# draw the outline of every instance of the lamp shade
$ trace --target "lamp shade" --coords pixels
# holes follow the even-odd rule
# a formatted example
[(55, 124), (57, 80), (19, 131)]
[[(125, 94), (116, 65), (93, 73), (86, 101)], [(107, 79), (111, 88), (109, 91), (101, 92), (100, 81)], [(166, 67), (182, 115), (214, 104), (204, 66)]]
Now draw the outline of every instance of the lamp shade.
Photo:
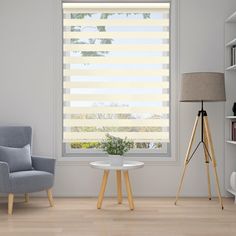
[(207, 72), (196, 72), (194, 73), (186, 73), (182, 74), (181, 87), (180, 101), (183, 102), (197, 102), (204, 101), (211, 102), (222, 101), (226, 101), (225, 88), (224, 75), (223, 73)]

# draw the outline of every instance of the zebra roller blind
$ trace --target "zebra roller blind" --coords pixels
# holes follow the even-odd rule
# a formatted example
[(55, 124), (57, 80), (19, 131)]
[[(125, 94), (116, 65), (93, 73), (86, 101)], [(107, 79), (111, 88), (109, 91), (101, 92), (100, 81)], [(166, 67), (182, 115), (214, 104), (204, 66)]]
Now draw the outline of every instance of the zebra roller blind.
[(170, 107), (170, 89), (169, 46), (170, 3), (63, 3), (63, 136), (63, 141), (67, 146), (67, 150), (91, 150), (98, 150), (97, 144), (103, 139), (107, 133), (119, 137), (134, 140), (136, 150), (153, 150), (166, 153), (168, 144), (170, 140), (170, 123), (169, 119)]

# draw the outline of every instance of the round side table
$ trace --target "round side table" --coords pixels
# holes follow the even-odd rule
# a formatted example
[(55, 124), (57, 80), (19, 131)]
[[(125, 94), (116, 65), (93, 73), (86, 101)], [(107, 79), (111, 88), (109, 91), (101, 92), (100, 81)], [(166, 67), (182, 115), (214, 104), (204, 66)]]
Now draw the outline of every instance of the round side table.
[(123, 171), (123, 174), (125, 179), (127, 195), (129, 204), (130, 210), (134, 210), (134, 206), (132, 194), (130, 181), (128, 171), (134, 169), (142, 168), (145, 164), (143, 162), (133, 161), (124, 161), (123, 165), (121, 166), (113, 166), (107, 161), (97, 161), (95, 162), (91, 162), (90, 165), (91, 167), (99, 169), (104, 170), (103, 178), (99, 195), (97, 204), (97, 208), (101, 210), (102, 202), (104, 197), (104, 193), (106, 188), (107, 181), (110, 170), (112, 170), (116, 171), (117, 183), (117, 190), (118, 204), (122, 204), (122, 190), (121, 175), (121, 171)]

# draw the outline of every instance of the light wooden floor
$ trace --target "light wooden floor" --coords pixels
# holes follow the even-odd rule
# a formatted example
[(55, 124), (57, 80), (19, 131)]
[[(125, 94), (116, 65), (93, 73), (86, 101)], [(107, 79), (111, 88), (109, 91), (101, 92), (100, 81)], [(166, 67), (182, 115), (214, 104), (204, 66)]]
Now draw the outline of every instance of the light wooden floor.
[(55, 198), (55, 208), (49, 208), (47, 198), (32, 198), (29, 203), (23, 203), (23, 199), (16, 199), (13, 216), (8, 216), (5, 199), (1, 199), (0, 204), (0, 236), (16, 236), (20, 235), (29, 236), (62, 236), (81, 235), (85, 236), (89, 235), (94, 236), (126, 236), (133, 235), (137, 236), (141, 235), (162, 236), (236, 236), (236, 205), (233, 204), (233, 199), (224, 199), (225, 206), (225, 210), (221, 210), (216, 199), (209, 201), (204, 198), (181, 198), (178, 206), (173, 206), (174, 198), (135, 198), (135, 211), (130, 211), (126, 199), (123, 205), (116, 204), (116, 199), (112, 198), (105, 198), (101, 210), (96, 209), (96, 198)]

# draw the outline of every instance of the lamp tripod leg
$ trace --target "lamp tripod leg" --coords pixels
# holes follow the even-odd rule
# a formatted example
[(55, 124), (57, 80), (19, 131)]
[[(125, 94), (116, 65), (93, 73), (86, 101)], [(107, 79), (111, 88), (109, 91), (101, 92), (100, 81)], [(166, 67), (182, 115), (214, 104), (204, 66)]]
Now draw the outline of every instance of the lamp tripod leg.
[(209, 162), (207, 162), (206, 165), (206, 170), (208, 182), (208, 199), (211, 200), (211, 188), (210, 177), (209, 166)]
[(206, 137), (209, 144), (209, 148), (211, 159), (213, 166), (213, 171), (215, 178), (216, 184), (216, 188), (219, 200), (222, 210), (224, 209), (223, 202), (221, 195), (220, 189), (219, 180), (216, 167), (217, 166), (215, 157), (214, 148), (210, 131), (209, 127), (208, 118), (206, 115), (204, 118), (204, 124), (206, 132)]
[(188, 148), (185, 159), (184, 163), (184, 167), (182, 175), (178, 189), (176, 196), (175, 203), (176, 206), (178, 200), (181, 189), (183, 184), (183, 180), (186, 172), (187, 166), (189, 162), (189, 158), (192, 147), (196, 132), (197, 127), (199, 120), (200, 117), (198, 115), (195, 120), (195, 121), (192, 132)]
[(204, 127), (204, 141), (203, 146), (205, 158), (206, 170), (207, 177), (208, 183), (208, 199), (211, 200), (211, 186), (210, 179), (209, 164), (209, 157), (210, 159), (208, 151), (209, 149), (209, 144), (207, 138), (205, 125)]
[(214, 174), (216, 181), (216, 187), (218, 195), (218, 196), (222, 210), (224, 209), (223, 202), (221, 195), (219, 183), (219, 180), (216, 168), (216, 166), (212, 167), (214, 168)]
[(184, 177), (186, 172), (187, 166), (189, 164), (186, 163), (185, 162), (183, 171), (180, 182), (176, 196), (175, 203), (173, 204), (177, 205), (177, 200), (178, 202), (180, 192), (182, 188), (183, 182)]

